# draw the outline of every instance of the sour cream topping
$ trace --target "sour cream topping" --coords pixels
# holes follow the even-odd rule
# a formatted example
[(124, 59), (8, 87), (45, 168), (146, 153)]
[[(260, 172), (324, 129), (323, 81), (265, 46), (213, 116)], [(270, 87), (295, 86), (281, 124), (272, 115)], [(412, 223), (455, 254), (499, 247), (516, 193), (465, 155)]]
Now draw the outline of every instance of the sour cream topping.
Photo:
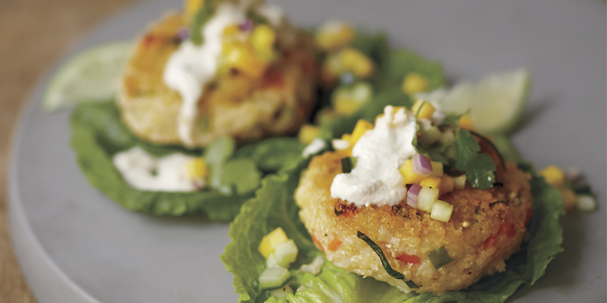
[(416, 123), (414, 115), (406, 112), (403, 108), (395, 112), (393, 106), (387, 106), (384, 110), (384, 116), (377, 119), (374, 129), (370, 130), (363, 134), (353, 147), (352, 154), (356, 161), (355, 167), (350, 173), (337, 175), (334, 179), (330, 189), (332, 198), (337, 198), (360, 206), (373, 204), (393, 206), (405, 199), (407, 191), (399, 169), (405, 161), (417, 154), (412, 142), (416, 132)]
[(196, 45), (189, 40), (183, 41), (178, 50), (173, 53), (165, 66), (163, 77), (163, 81), (166, 86), (179, 92), (183, 101), (178, 116), (178, 136), (186, 146), (193, 146), (192, 133), (198, 111), (198, 101), (203, 92), (204, 85), (215, 76), (217, 69), (217, 62), (223, 46), (223, 31), (226, 26), (243, 23), (246, 19), (245, 12), (248, 5), (234, 3), (225, 1), (218, 6), (215, 14), (205, 25), (202, 30), (204, 41), (202, 45)]
[(137, 189), (155, 191), (186, 192), (195, 191), (205, 186), (199, 182), (195, 182), (189, 178), (187, 170), (187, 163), (195, 158), (178, 152), (164, 157), (158, 158), (149, 154), (138, 146), (130, 149), (116, 154), (113, 158), (114, 165), (118, 170), (127, 184)]

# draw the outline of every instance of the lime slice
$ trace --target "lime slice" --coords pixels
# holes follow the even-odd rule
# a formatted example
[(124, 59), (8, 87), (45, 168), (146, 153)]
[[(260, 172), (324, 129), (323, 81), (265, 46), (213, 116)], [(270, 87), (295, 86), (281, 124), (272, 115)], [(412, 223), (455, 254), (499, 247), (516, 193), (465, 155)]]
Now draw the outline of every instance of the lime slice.
[(120, 75), (132, 48), (132, 42), (114, 42), (97, 46), (89, 49), (79, 54), (65, 63), (53, 77), (50, 82), (46, 90), (42, 103), (42, 107), (47, 111), (51, 111), (61, 107), (71, 105), (79, 102), (92, 101), (105, 101), (115, 96), (118, 86)]
[(469, 110), (469, 115), (478, 131), (482, 133), (505, 133), (512, 129), (520, 119), (528, 98), (530, 83), (530, 75), (526, 69), (518, 69), (510, 72), (492, 74), (485, 76), (477, 83), (472, 83), (464, 81), (458, 83), (449, 90), (442, 88), (429, 93), (418, 93), (415, 97), (425, 99), (440, 106), (447, 113), (463, 114)]

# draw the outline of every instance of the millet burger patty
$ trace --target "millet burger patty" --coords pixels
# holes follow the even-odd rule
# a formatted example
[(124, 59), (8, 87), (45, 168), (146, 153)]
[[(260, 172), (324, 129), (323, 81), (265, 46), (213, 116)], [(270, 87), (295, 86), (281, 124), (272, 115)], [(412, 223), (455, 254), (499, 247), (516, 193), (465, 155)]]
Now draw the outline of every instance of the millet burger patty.
[[(294, 131), (304, 122), (315, 102), (315, 52), (312, 38), (302, 31), (286, 24), (277, 29), (277, 44), (280, 51), (280, 58), (268, 67), (263, 77), (254, 81), (236, 70), (217, 77), (207, 85), (198, 103), (200, 116), (197, 120), (192, 136), (194, 146), (205, 146), (220, 135), (230, 135), (235, 138), (245, 140), (256, 139), (275, 134), (284, 134)], [(166, 86), (163, 81), (163, 73), (166, 63), (173, 52), (179, 48), (180, 40), (178, 36), (179, 31), (187, 27), (184, 16), (180, 14), (169, 14), (160, 21), (150, 26), (147, 32), (139, 38), (125, 68), (118, 97), (118, 103), (123, 120), (133, 133), (144, 139), (157, 144), (181, 144), (177, 129), (177, 121), (182, 101), (180, 94)]]
[[(364, 233), (380, 247), (394, 269), (419, 286), (415, 291), (439, 293), (466, 288), (476, 282), (485, 275), (505, 270), (505, 260), (518, 249), (526, 231), (525, 226), (531, 215), (532, 199), (529, 181), (530, 175), (518, 169), (514, 163), (506, 163), (504, 171), (498, 164), (497, 175), (497, 185), (488, 190), (473, 189), (468, 185), (464, 188), (438, 197), (454, 206), (450, 220), (446, 223), (430, 218), (430, 213), (411, 207), (404, 202), (394, 206), (357, 206), (331, 197), (330, 187), (336, 175), (342, 173), (341, 160), (344, 156), (338, 152), (327, 152), (313, 158), (307, 170), (303, 174), (294, 198), (301, 209), (300, 216), (318, 248), (324, 252), (328, 260), (349, 271), (365, 276), (370, 276), (405, 290), (409, 289), (404, 282), (388, 275), (377, 255), (366, 242), (357, 237), (357, 231)], [(436, 270), (428, 257), (429, 253), (443, 246), (453, 260)]]

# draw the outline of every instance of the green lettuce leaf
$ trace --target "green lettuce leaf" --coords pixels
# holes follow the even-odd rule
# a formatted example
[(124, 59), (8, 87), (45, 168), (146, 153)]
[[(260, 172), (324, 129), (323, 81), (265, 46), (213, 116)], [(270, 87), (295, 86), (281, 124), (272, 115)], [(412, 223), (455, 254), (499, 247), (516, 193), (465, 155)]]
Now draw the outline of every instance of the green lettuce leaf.
[[(229, 272), (234, 275), (234, 284), (236, 291), (240, 296), (239, 302), (375, 302), (396, 303), (447, 302), (451, 301), (466, 302), (503, 302), (509, 297), (523, 284), (532, 285), (543, 275), (546, 267), (556, 254), (562, 251), (562, 229), (559, 223), (559, 218), (562, 212), (562, 202), (558, 191), (534, 175), (531, 181), (534, 204), (534, 214), (528, 226), (531, 238), (522, 245), (520, 250), (508, 259), (505, 272), (492, 275), (484, 278), (466, 290), (448, 292), (441, 295), (428, 293), (418, 294), (414, 292), (406, 294), (387, 284), (346, 272), (325, 260), (321, 273), (315, 276), (308, 273), (303, 274), (296, 270), (299, 266), (310, 262), (317, 256), (322, 254), (314, 245), (309, 234), (298, 217), (298, 210), (293, 197), (302, 171), (307, 167), (309, 160), (305, 160), (278, 175), (269, 176), (262, 181), (262, 186), (256, 193), (256, 198), (250, 200), (245, 203), (240, 213), (231, 225), (230, 232), (232, 243), (228, 244), (221, 258)], [(270, 298), (268, 292), (260, 289), (257, 279), (265, 267), (265, 260), (257, 249), (262, 237), (277, 227), (282, 227), (289, 238), (295, 241), (299, 249), (299, 255), (291, 270), (294, 277), (290, 283), (294, 290), (304, 285), (301, 290), (282, 299)]]
[[(101, 103), (79, 104), (72, 114), (72, 146), (75, 151), (79, 165), (91, 184), (96, 187), (112, 199), (128, 209), (160, 215), (182, 215), (188, 213), (203, 212), (212, 220), (231, 220), (237, 215), (242, 204), (254, 196), (254, 190), (259, 187), (261, 177), (259, 169), (263, 169), (268, 173), (277, 171), (290, 161), (300, 160), (304, 146), (297, 140), (292, 138), (281, 138), (249, 145), (236, 149), (232, 140), (228, 138), (222, 138), (213, 143), (205, 153), (211, 165), (211, 178), (215, 178), (214, 189), (187, 193), (141, 191), (128, 186), (113, 165), (112, 157), (115, 153), (137, 146), (156, 156), (161, 156), (176, 152), (180, 152), (197, 156), (202, 154), (203, 150), (187, 150), (178, 146), (160, 146), (151, 144), (134, 136), (121, 121), (118, 109), (113, 101)], [(268, 160), (261, 155), (281, 154), (283, 151), (291, 156), (286, 160), (267, 164)], [(244, 149), (257, 156), (253, 157), (238, 152)], [(296, 150), (298, 158), (295, 160)], [(273, 151), (268, 154), (268, 149)]]

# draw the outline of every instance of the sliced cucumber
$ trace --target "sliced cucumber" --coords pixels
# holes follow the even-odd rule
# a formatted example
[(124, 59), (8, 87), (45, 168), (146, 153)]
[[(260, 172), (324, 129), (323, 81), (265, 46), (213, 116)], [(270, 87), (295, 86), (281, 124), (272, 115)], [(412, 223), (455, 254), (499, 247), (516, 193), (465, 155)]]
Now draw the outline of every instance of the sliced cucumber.
[(451, 216), (453, 209), (453, 205), (450, 204), (444, 201), (438, 200), (433, 203), (431, 214), (431, 218), (444, 222), (448, 222)]
[(296, 260), (298, 252), (298, 249), (293, 240), (290, 240), (286, 242), (278, 243), (275, 248), (274, 256), (276, 260), (276, 264), (282, 267), (288, 268), (290, 264)]
[(285, 285), (289, 281), (291, 277), (291, 273), (285, 268), (281, 267), (273, 267), (269, 268), (266, 268), (259, 278), (260, 287), (265, 290), (268, 289), (273, 289), (281, 287)]
[(434, 202), (438, 199), (439, 191), (437, 188), (424, 187), (423, 186), (418, 195), (418, 208), (425, 211), (430, 212), (432, 211), (432, 209)]
[(270, 295), (273, 296), (280, 298), (283, 298), (290, 294), (293, 294), (293, 291), (290, 285), (288, 284), (283, 285), (285, 286), (275, 289), (269, 291)]

